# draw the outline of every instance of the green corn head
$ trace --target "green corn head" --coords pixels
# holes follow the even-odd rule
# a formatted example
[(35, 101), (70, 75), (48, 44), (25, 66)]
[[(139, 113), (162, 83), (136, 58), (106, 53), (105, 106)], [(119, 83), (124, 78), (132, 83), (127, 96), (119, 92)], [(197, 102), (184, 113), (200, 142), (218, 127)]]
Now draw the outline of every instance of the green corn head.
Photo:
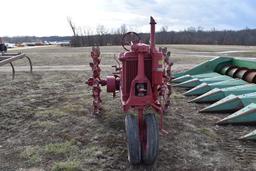
[[(216, 113), (225, 112), (235, 112), (216, 123), (221, 125), (226, 124), (241, 124), (256, 123), (256, 60), (244, 60), (236, 58), (226, 57), (218, 57), (198, 65), (192, 69), (179, 73), (174, 74), (174, 79), (171, 81), (174, 83), (173, 87), (179, 87), (187, 89), (184, 95), (189, 96), (198, 96), (189, 102), (204, 103), (214, 102), (214, 103), (203, 109), (199, 111), (203, 113), (206, 112), (212, 112)], [(244, 139), (256, 140), (256, 130), (246, 135), (239, 138)]]

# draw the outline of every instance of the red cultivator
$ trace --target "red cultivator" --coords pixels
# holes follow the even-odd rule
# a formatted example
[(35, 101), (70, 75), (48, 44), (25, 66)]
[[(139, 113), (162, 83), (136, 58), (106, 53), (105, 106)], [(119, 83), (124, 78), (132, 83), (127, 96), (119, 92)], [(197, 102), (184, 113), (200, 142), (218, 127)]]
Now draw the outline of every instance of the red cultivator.
[[(139, 35), (133, 32), (126, 33), (123, 37), (122, 45), (126, 51), (119, 54), (119, 61), (121, 61), (121, 67), (115, 67), (116, 70), (112, 76), (107, 76), (106, 80), (100, 79), (100, 74), (101, 70), (99, 66), (101, 60), (100, 55), (100, 51), (98, 47), (93, 47), (91, 54), (93, 61), (90, 65), (94, 75), (86, 83), (93, 88), (93, 113), (97, 115), (100, 114), (101, 108), (100, 104), (101, 100), (100, 96), (101, 90), (100, 86), (107, 86), (107, 92), (111, 92), (114, 96), (117, 91), (120, 91), (123, 111), (126, 113), (125, 123), (128, 143), (128, 159), (133, 164), (139, 164), (141, 161), (147, 164), (153, 163), (157, 157), (159, 145), (159, 127), (156, 120), (155, 114), (151, 113), (144, 114), (145, 110), (150, 107), (156, 112), (160, 114), (160, 130), (163, 131), (163, 113), (166, 111), (170, 104), (169, 97), (171, 93), (170, 78), (171, 80), (171, 69), (170, 54), (165, 47), (158, 50), (155, 47), (155, 21), (151, 16), (150, 25), (151, 23), (150, 45), (141, 43)], [(138, 114), (132, 114), (127, 112), (136, 110)], [(129, 50), (127, 45), (131, 48)]]

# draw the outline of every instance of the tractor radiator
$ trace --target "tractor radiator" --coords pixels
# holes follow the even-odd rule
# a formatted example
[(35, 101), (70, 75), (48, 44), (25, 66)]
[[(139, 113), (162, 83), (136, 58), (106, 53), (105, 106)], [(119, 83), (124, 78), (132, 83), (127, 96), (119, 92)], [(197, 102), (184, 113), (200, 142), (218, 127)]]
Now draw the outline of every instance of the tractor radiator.
[[(127, 60), (126, 62), (125, 60), (126, 71), (124, 79), (125, 78), (126, 78), (125, 87), (125, 92), (128, 96), (130, 92), (131, 84), (132, 80), (136, 77), (137, 73), (137, 66), (138, 61), (136, 60)], [(145, 68), (144, 66), (145, 70), (145, 74), (146, 76), (150, 81), (151, 83), (152, 81), (152, 75), (151, 77), (152, 71), (152, 60), (148, 58), (147, 58), (143, 61), (145, 61)]]

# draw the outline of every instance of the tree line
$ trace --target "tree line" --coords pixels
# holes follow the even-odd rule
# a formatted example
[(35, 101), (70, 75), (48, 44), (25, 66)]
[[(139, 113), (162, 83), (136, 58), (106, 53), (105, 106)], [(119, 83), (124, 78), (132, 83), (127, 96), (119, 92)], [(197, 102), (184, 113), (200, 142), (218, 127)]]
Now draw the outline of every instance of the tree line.
[[(256, 45), (256, 29), (250, 29), (248, 28), (241, 30), (236, 31), (232, 30), (226, 30), (218, 31), (214, 29), (208, 31), (204, 31), (202, 27), (194, 28), (196, 27), (190, 27), (183, 31), (168, 31), (168, 26), (163, 26), (160, 31), (156, 33), (156, 43), (159, 44), (199, 44), (222, 45)], [(68, 18), (68, 22), (73, 32), (73, 36), (71, 40), (71, 46), (90, 46), (97, 45), (101, 46), (112, 45), (120, 45), (121, 43), (122, 35), (127, 32), (128, 28), (124, 24), (120, 26), (117, 30), (111, 30), (111, 32), (108, 32), (103, 25), (99, 25), (96, 29), (96, 34), (92, 35), (90, 30), (84, 30), (80, 28), (78, 29), (74, 24), (70, 18)], [(139, 35), (144, 43), (149, 43), (149, 39), (150, 35), (149, 33), (140, 33)]]
[[(207, 31), (203, 30), (200, 28), (194, 28), (192, 27), (183, 31), (168, 31), (164, 26), (160, 31), (156, 33), (156, 44), (198, 44), (221, 45), (256, 45), (256, 29), (250, 29), (248, 28), (241, 30), (236, 31), (232, 30), (223, 30), (219, 31), (214, 29)], [(120, 45), (121, 43), (122, 35), (128, 31), (126, 25), (122, 25), (119, 29), (109, 31), (102, 25), (97, 27), (95, 31), (89, 30), (78, 29), (75, 27), (73, 27), (73, 36), (66, 36), (62, 37), (60, 36), (38, 37), (33, 36), (19, 37), (4, 37), (5, 42), (14, 43), (42, 41), (70, 41), (71, 45), (75, 47), (92, 46), (97, 45), (101, 46), (114, 45)], [(149, 33), (138, 33), (144, 43), (149, 43)]]

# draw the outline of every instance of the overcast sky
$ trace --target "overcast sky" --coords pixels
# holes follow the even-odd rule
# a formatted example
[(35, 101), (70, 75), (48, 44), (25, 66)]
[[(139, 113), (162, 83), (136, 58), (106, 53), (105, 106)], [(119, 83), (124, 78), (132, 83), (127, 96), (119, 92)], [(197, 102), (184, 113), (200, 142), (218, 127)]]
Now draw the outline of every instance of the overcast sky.
[(70, 17), (76, 25), (86, 29), (95, 30), (97, 25), (103, 25), (109, 30), (118, 28), (120, 25), (125, 24), (133, 30), (140, 32), (148, 32), (149, 28), (148, 24), (150, 15), (154, 16), (158, 24), (157, 26), (158, 30), (163, 26), (168, 26), (168, 30), (183, 30), (191, 26), (195, 27), (202, 26), (205, 30), (214, 28), (219, 29), (232, 29), (236, 30), (246, 28), (256, 28), (256, 0), (3, 0), (0, 4), (1, 19), (0, 24), (0, 36), (22, 36), (27, 35), (31, 36), (72, 35), (71, 29), (69, 28), (66, 17)]

